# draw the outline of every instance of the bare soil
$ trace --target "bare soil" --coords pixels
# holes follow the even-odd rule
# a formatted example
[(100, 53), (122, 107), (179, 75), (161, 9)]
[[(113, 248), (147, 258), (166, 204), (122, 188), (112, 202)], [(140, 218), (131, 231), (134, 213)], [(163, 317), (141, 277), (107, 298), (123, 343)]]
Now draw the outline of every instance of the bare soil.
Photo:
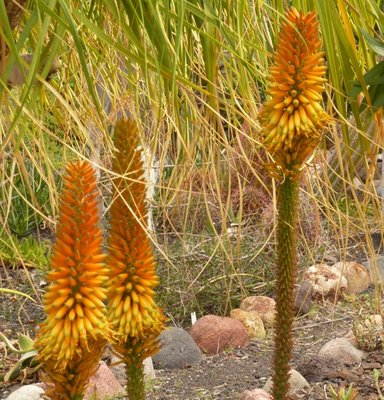
[[(336, 389), (353, 384), (358, 390), (358, 399), (371, 400), (380, 398), (373, 376), (373, 370), (377, 369), (381, 371), (378, 381), (379, 390), (384, 391), (384, 351), (367, 352), (363, 363), (354, 365), (330, 364), (325, 362), (317, 355), (320, 348), (329, 340), (346, 335), (351, 329), (353, 317), (353, 313), (347, 310), (345, 306), (335, 306), (331, 304), (327, 304), (320, 307), (315, 316), (307, 316), (296, 321), (294, 330), (295, 340), (292, 366), (306, 378), (311, 387), (309, 391), (298, 392), (295, 398), (311, 400), (331, 399), (328, 389), (330, 384)], [(242, 392), (256, 388), (262, 388), (270, 376), (273, 353), (273, 336), (271, 332), (266, 340), (252, 341), (248, 347), (204, 358), (199, 364), (184, 370), (167, 370), (157, 371), (157, 378), (148, 396), (148, 400), (186, 399), (184, 400), (211, 399), (239, 399)]]

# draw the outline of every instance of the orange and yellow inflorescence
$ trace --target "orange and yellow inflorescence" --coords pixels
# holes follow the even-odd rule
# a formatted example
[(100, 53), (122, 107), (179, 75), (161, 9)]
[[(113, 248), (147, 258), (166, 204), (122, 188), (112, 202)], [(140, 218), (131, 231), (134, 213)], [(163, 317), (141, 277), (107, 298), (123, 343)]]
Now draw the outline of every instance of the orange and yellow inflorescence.
[(138, 148), (138, 134), (135, 122), (122, 120), (118, 122), (115, 129), (114, 142), (117, 152), (113, 162), (112, 170), (117, 176), (114, 180), (114, 199), (110, 212), (110, 235), (108, 245), (109, 254), (107, 260), (107, 264), (109, 271), (109, 293), (108, 317), (112, 328), (116, 335), (116, 343), (121, 345), (117, 352), (125, 353), (129, 348), (136, 349), (137, 356), (142, 359), (149, 356), (157, 351), (157, 346), (154, 340), (163, 328), (164, 316), (155, 302), (154, 295), (154, 288), (160, 283), (156, 271), (156, 264), (147, 231), (146, 189), (143, 177), (143, 168), (141, 156), (141, 152)]
[(68, 372), (66, 368), (74, 369), (79, 368), (73, 363), (91, 351), (94, 345), (98, 347), (102, 346), (107, 327), (105, 306), (106, 292), (104, 285), (107, 278), (107, 270), (105, 264), (105, 256), (102, 252), (102, 233), (99, 225), (99, 202), (95, 172), (91, 165), (87, 161), (68, 164), (65, 175), (58, 220), (56, 241), (53, 247), (53, 253), (51, 261), (51, 270), (47, 275), (47, 280), (50, 285), (44, 297), (44, 306), (47, 316), (41, 327), (36, 339), (36, 346), (39, 351), (39, 358), (57, 372)]
[(324, 64), (324, 54), (321, 50), (321, 43), (318, 32), (318, 23), (314, 12), (305, 14), (293, 8), (286, 14), (286, 19), (283, 23), (277, 48), (273, 58), (274, 65), (270, 68), (269, 87), (267, 92), (268, 98), (259, 117), (262, 127), (262, 143), (272, 157), (280, 170), (286, 175), (294, 175), (310, 157), (320, 140), (322, 127), (328, 122), (329, 118), (321, 106), (324, 88), (326, 68)]

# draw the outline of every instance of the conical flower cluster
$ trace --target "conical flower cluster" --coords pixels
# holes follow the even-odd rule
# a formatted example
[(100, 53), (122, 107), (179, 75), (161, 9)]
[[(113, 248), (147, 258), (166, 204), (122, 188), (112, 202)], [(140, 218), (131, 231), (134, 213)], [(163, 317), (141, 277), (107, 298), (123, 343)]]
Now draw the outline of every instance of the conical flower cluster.
[[(81, 356), (92, 350), (92, 345), (100, 346), (106, 331), (106, 311), (104, 303), (106, 296), (105, 282), (107, 278), (107, 270), (105, 266), (105, 256), (102, 252), (102, 233), (99, 226), (99, 201), (94, 170), (88, 162), (76, 162), (68, 165), (64, 179), (64, 186), (62, 192), (56, 241), (53, 247), (53, 253), (51, 261), (51, 269), (46, 278), (50, 285), (44, 297), (44, 306), (47, 316), (41, 327), (36, 339), (36, 346), (39, 351), (40, 360), (53, 368), (57, 372), (62, 372), (68, 368), (75, 368), (73, 360), (80, 360)], [(97, 366), (98, 359), (94, 357)]]
[(119, 121), (115, 127), (114, 142), (117, 152), (113, 162), (112, 170), (117, 176), (114, 180), (114, 197), (110, 212), (110, 235), (108, 245), (109, 255), (107, 261), (107, 265), (109, 269), (109, 293), (108, 318), (117, 337), (117, 342), (123, 345), (118, 352), (122, 352), (128, 342), (143, 340), (140, 344), (141, 349), (153, 347), (153, 340), (163, 328), (164, 318), (154, 299), (154, 289), (159, 282), (155, 267), (155, 262), (150, 241), (147, 234), (147, 212), (145, 198), (146, 190), (143, 178), (143, 168), (140, 151), (138, 147), (138, 134), (136, 125), (131, 121)]
[(274, 160), (279, 170), (286, 175), (294, 175), (302, 166), (312, 154), (320, 139), (321, 129), (329, 120), (321, 105), (324, 88), (326, 68), (324, 64), (324, 54), (321, 50), (321, 43), (318, 32), (318, 23), (314, 12), (305, 14), (293, 8), (286, 14), (286, 20), (283, 22), (277, 47), (273, 60), (274, 64), (270, 69), (270, 85), (267, 92), (268, 98), (259, 117), (262, 127), (262, 143)]

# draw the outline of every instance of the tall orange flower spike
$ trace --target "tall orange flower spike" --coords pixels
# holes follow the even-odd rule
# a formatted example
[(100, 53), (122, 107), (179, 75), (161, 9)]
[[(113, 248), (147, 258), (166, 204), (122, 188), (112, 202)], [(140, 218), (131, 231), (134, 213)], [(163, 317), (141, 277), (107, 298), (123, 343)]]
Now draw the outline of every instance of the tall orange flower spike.
[(157, 335), (163, 328), (163, 316), (154, 299), (154, 288), (158, 285), (159, 281), (156, 271), (156, 265), (150, 241), (146, 231), (147, 227), (146, 190), (143, 174), (143, 166), (139, 146), (137, 128), (134, 122), (122, 120), (117, 123), (115, 130), (114, 142), (117, 152), (113, 162), (112, 170), (119, 176), (114, 179), (114, 197), (110, 212), (110, 235), (108, 244), (109, 252), (107, 263), (109, 270), (109, 294), (108, 316), (121, 344), (130, 338), (144, 338), (153, 334)]
[(324, 64), (324, 54), (321, 50), (321, 43), (318, 33), (318, 23), (314, 12), (304, 14), (291, 7), (282, 26), (269, 77), (270, 85), (267, 91), (268, 98), (259, 117), (262, 127), (262, 143), (274, 160), (276, 165), (270, 165), (273, 174), (276, 167), (286, 175), (295, 175), (312, 154), (320, 140), (322, 127), (329, 121), (329, 117), (325, 112), (321, 105), (324, 88), (326, 68)]
[(116, 153), (113, 163), (112, 170), (117, 176), (114, 180), (114, 197), (110, 212), (110, 235), (108, 244), (109, 252), (107, 263), (109, 270), (108, 317), (115, 335), (113, 347), (123, 360), (126, 368), (127, 386), (128, 399), (144, 400), (145, 392), (143, 366), (144, 359), (156, 353), (159, 349), (158, 340), (158, 335), (164, 327), (164, 316), (154, 300), (154, 288), (158, 285), (159, 281), (155, 268), (156, 267), (150, 241), (146, 231), (147, 227), (146, 190), (143, 174), (142, 156), (138, 146), (138, 135), (137, 128), (134, 122), (121, 120), (116, 125), (114, 139)]
[[(63, 374), (61, 378), (65, 380), (67, 375), (80, 368), (77, 364), (79, 360), (93, 349), (94, 353), (98, 353), (95, 347), (103, 346), (106, 329), (106, 314), (104, 302), (106, 298), (106, 290), (104, 286), (107, 276), (107, 270), (105, 266), (105, 256), (102, 252), (102, 232), (99, 226), (99, 201), (94, 170), (89, 163), (81, 161), (69, 164), (66, 170), (59, 211), (59, 216), (56, 241), (53, 247), (53, 253), (51, 261), (51, 270), (47, 275), (47, 280), (50, 285), (44, 297), (44, 306), (47, 316), (41, 327), (36, 339), (36, 346), (39, 351), (39, 357), (42, 362), (47, 364), (46, 372), (53, 377)], [(94, 361), (98, 364), (98, 359), (94, 356)]]

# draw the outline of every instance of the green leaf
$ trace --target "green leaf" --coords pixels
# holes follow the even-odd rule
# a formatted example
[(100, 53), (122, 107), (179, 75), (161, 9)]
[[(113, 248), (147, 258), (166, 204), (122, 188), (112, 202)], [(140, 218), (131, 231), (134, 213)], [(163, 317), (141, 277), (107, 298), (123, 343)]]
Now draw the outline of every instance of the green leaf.
[(34, 350), (34, 341), (28, 336), (23, 334), (19, 334), (19, 339), (18, 339), (20, 350), (27, 352)]
[[(38, 353), (37, 350), (34, 350), (24, 354), (11, 368), (2, 378), (4, 382), (8, 382), (8, 381), (16, 379), (20, 375), (20, 371), (23, 369), (33, 365), (37, 365), (39, 364), (35, 362), (35, 358)], [(25, 361), (29, 361), (26, 364)]]
[(384, 43), (379, 41), (376, 39), (370, 36), (364, 29), (360, 28), (360, 30), (362, 34), (366, 40), (368, 45), (371, 49), (374, 52), (379, 55), (384, 56)]
[(371, 85), (384, 84), (384, 61), (382, 61), (376, 65), (365, 74), (364, 77), (367, 84), (367, 85)]

